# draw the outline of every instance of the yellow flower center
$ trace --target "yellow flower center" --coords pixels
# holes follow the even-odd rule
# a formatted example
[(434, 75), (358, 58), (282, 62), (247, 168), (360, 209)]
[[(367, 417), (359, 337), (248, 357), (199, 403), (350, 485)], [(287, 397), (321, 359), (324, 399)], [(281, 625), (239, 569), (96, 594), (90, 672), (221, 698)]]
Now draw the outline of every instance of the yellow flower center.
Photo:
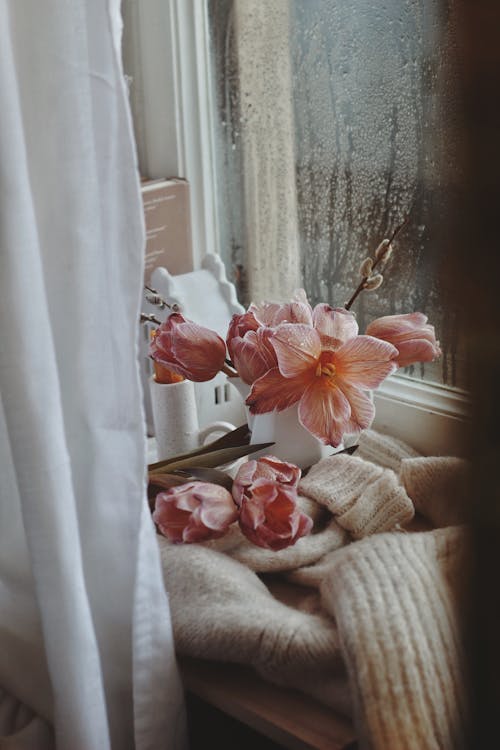
[(328, 363), (322, 363), (321, 360), (318, 364), (316, 371), (316, 376), (325, 376), (331, 378), (335, 376), (336, 372), (336, 368), (334, 364), (330, 362)]

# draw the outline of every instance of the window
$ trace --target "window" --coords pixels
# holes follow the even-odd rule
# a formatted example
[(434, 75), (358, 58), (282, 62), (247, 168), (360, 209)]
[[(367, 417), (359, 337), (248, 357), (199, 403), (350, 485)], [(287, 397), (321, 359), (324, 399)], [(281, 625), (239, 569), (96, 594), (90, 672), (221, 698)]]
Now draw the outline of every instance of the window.
[(304, 284), (313, 302), (323, 298), (340, 305), (353, 287), (359, 262), (412, 207), (410, 226), (401, 240), (390, 273), (379, 293), (366, 294), (357, 312), (361, 325), (380, 314), (418, 309), (425, 311), (436, 325), (446, 354), (443, 368), (408, 373), (427, 378), (423, 383), (407, 377), (389, 379), (377, 393), (377, 424), (426, 451), (457, 451), (466, 397), (448, 386), (461, 385), (459, 348), (452, 309), (442, 305), (442, 291), (437, 285), (437, 273), (443, 237), (432, 218), (448, 210), (449, 199), (461, 184), (457, 158), (458, 141), (453, 131), (457, 101), (457, 50), (453, 4), (432, 0), (393, 0), (382, 4), (360, 0), (348, 4), (333, 0), (152, 0), (147, 3), (125, 0), (125, 70), (132, 75), (131, 97), (142, 169), (151, 176), (185, 175), (191, 182), (194, 238), (198, 262), (206, 251), (220, 250), (230, 272), (237, 270), (241, 296), (267, 297), (269, 292)]
[(443, 0), (393, 0), (381, 4), (372, 0), (269, 0), (265, 3), (251, 0), (208, 0), (212, 67), (216, 102), (215, 123), (221, 251), (229, 267), (238, 268), (242, 296), (262, 298), (288, 294), (295, 283), (305, 287), (311, 301), (343, 305), (358, 284), (360, 262), (409, 215), (409, 224), (401, 234), (384, 283), (376, 292), (361, 295), (354, 306), (362, 331), (371, 320), (382, 315), (422, 310), (436, 326), (444, 352), (438, 363), (413, 367), (407, 374), (452, 386), (466, 386), (453, 309), (443, 302), (445, 292), (439, 272), (446, 244), (440, 221), (452, 204), (453, 195), (460, 185), (459, 140), (454, 131), (459, 105), (459, 55), (454, 4)]

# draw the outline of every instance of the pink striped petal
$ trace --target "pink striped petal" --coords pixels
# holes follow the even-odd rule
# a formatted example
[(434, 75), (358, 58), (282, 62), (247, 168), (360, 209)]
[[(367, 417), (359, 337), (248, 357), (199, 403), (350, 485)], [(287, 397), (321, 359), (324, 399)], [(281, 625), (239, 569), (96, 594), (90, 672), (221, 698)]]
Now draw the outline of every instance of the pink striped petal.
[(269, 412), (274, 410), (281, 411), (296, 403), (301, 397), (305, 388), (310, 381), (309, 377), (291, 379), (283, 377), (278, 368), (274, 368), (256, 381), (253, 385), (249, 395), (246, 400), (246, 404), (249, 406), (251, 414), (260, 414)]
[(339, 379), (338, 384), (349, 402), (351, 409), (351, 416), (345, 428), (345, 433), (356, 433), (368, 428), (372, 424), (375, 414), (375, 408), (371, 400), (367, 394), (355, 386), (347, 383)]
[(300, 324), (283, 324), (278, 327), (270, 341), (276, 352), (280, 373), (287, 378), (295, 378), (316, 367), (321, 354), (321, 343), (319, 334), (312, 327)]
[(305, 391), (299, 404), (298, 414), (299, 420), (304, 427), (324, 443), (336, 447), (342, 442), (345, 426), (351, 415), (350, 403), (344, 394), (328, 377), (318, 377)]
[(378, 387), (382, 381), (396, 370), (397, 366), (393, 360), (398, 355), (398, 351), (393, 345), (379, 339), (369, 336), (360, 335), (348, 341), (339, 349), (335, 353), (334, 361), (338, 375), (343, 380), (359, 387), (370, 389)]

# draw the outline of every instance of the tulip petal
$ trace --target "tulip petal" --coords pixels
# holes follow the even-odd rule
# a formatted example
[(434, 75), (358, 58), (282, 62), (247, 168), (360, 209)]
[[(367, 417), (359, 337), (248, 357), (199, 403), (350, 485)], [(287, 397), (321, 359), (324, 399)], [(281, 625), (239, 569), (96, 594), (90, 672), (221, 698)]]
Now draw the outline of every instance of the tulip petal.
[(283, 377), (278, 368), (274, 368), (256, 381), (254, 383), (245, 403), (249, 406), (251, 414), (260, 414), (269, 412), (274, 410), (281, 411), (291, 406), (298, 401), (301, 397), (305, 388), (310, 381), (310, 377), (298, 378), (292, 379)]
[(233, 315), (229, 326), (226, 340), (231, 360), (233, 360), (233, 340), (236, 338), (243, 338), (246, 333), (251, 330), (255, 331), (259, 328), (259, 324), (252, 313), (246, 312), (247, 313)]
[(247, 311), (252, 313), (262, 326), (275, 327), (283, 323), (312, 325), (312, 310), (304, 294), (304, 298), (297, 294), (294, 300), (289, 303), (284, 303), (264, 302), (259, 305), (252, 303)]
[(250, 385), (269, 370), (277, 366), (277, 359), (275, 351), (269, 342), (273, 334), (271, 329), (262, 328), (257, 331), (248, 331), (243, 338), (238, 337), (232, 338), (232, 362), (240, 377), (246, 384)]
[(430, 362), (437, 358), (441, 353), (438, 342), (434, 343), (426, 339), (412, 339), (414, 340), (405, 341), (398, 344), (399, 355), (397, 359), (397, 363), (399, 367), (405, 367), (420, 362)]
[(251, 542), (261, 547), (278, 551), (295, 543), (298, 538), (310, 532), (313, 524), (312, 520), (297, 508), (297, 493), (275, 482), (259, 478), (255, 484), (251, 498), (244, 499), (242, 503), (239, 518), (239, 524), (242, 532)]
[(333, 308), (329, 305), (325, 303), (321, 303), (315, 306), (313, 313), (313, 325), (320, 335), (322, 339), (323, 345), (327, 348), (337, 348), (345, 342), (357, 335), (359, 329), (354, 315), (350, 312), (341, 308)]
[(229, 492), (221, 487), (227, 495), (227, 499), (219, 500), (214, 500), (210, 502), (203, 503), (200, 510), (200, 519), (204, 526), (210, 529), (218, 531), (227, 529), (227, 526), (237, 519), (238, 513), (237, 508)]
[(300, 401), (298, 411), (299, 420), (304, 427), (324, 443), (337, 447), (342, 441), (346, 423), (350, 420), (351, 410), (349, 402), (345, 395), (330, 378), (318, 377), (305, 391)]
[(172, 338), (172, 351), (179, 369), (184, 368), (186, 372), (180, 372), (194, 382), (202, 382), (212, 379), (222, 368), (226, 354), (226, 346), (222, 338), (215, 332), (191, 322), (187, 322), (178, 325)]
[(349, 402), (351, 409), (351, 416), (349, 421), (345, 427), (345, 432), (350, 433), (356, 433), (368, 428), (372, 424), (375, 414), (375, 408), (369, 396), (359, 388), (355, 386), (338, 379), (339, 388), (341, 389)]
[(367, 335), (392, 341), (393, 338), (418, 331), (427, 326), (427, 316), (419, 312), (412, 312), (414, 313), (384, 316), (373, 321), (367, 326), (366, 331)]
[(388, 316), (382, 317), (372, 322), (367, 329), (367, 333), (389, 342), (396, 346), (399, 351), (397, 362), (398, 366), (404, 367), (417, 362), (431, 361), (441, 355), (439, 344), (436, 340), (434, 327), (427, 323), (427, 318), (423, 313), (415, 312), (416, 313)]
[(280, 483), (290, 485), (290, 487), (297, 487), (301, 476), (301, 469), (295, 465), (281, 460), (272, 455), (267, 455), (257, 459), (257, 465), (260, 472)]
[(299, 376), (316, 367), (321, 353), (321, 342), (319, 334), (312, 327), (300, 324), (285, 324), (279, 326), (271, 339), (271, 343), (276, 352), (279, 370), (284, 377), (291, 378)]
[(338, 376), (352, 384), (364, 388), (370, 389), (378, 387), (382, 381), (397, 369), (397, 364), (393, 361), (399, 352), (392, 344), (373, 337), (360, 335), (348, 341), (339, 349), (335, 353), (334, 361)]

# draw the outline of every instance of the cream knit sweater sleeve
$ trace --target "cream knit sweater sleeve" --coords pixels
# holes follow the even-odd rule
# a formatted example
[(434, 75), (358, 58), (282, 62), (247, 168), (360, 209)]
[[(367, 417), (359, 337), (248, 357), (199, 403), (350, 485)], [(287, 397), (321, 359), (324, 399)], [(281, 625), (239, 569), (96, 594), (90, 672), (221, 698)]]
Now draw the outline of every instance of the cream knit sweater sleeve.
[(324, 459), (312, 467), (307, 476), (300, 481), (300, 491), (328, 509), (336, 519), (337, 523), (357, 539), (376, 533), (391, 530), (411, 520), (414, 514), (414, 506), (394, 471), (388, 468), (383, 468), (361, 458), (340, 453)]
[(376, 750), (457, 750), (463, 746), (465, 727), (464, 677), (458, 624), (457, 599), (467, 532), (459, 526), (431, 532), (411, 534), (381, 534), (346, 547), (331, 556), (328, 570), (323, 571), (321, 590), (323, 604), (336, 620), (343, 655), (348, 668), (357, 729), (360, 733), (361, 747)]

